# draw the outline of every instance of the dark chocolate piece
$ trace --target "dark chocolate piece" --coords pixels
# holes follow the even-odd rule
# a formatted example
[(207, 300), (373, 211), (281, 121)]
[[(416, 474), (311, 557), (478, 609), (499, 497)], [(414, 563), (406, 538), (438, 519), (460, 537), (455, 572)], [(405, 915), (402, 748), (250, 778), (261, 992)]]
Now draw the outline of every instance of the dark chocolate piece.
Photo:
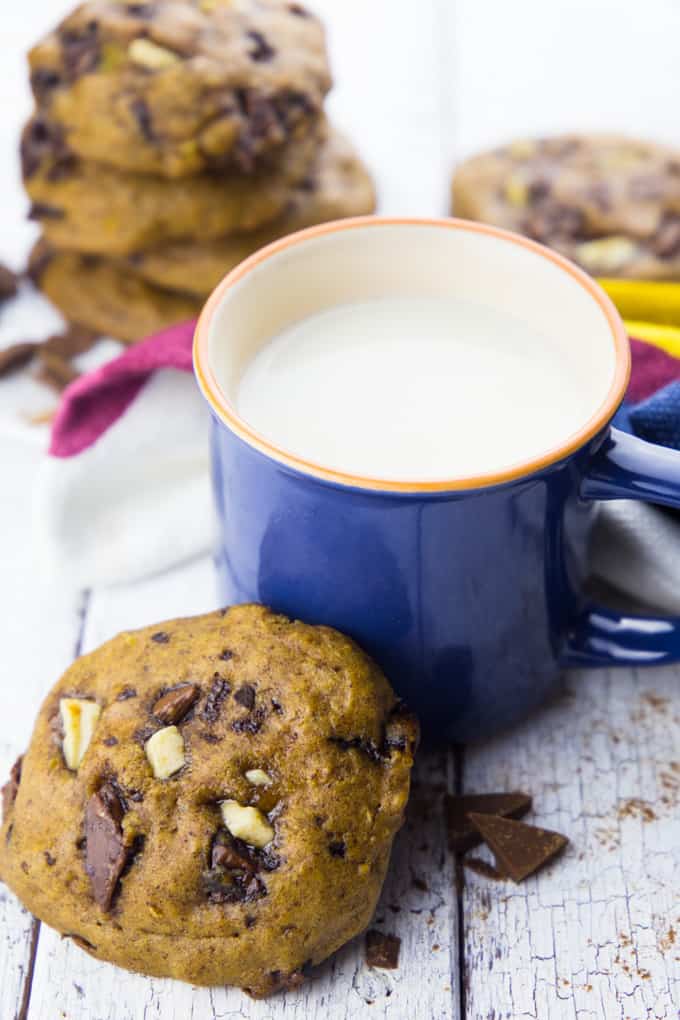
[(252, 30), (247, 32), (247, 35), (254, 45), (249, 52), (251, 59), (256, 62), (266, 62), (272, 59), (276, 53), (275, 49), (271, 46), (265, 36), (259, 31)]
[(231, 689), (229, 682), (216, 673), (213, 675), (213, 681), (201, 714), (203, 719), (209, 722), (215, 722), (220, 714), (222, 704), (228, 695)]
[(532, 805), (532, 797), (520, 792), (477, 794), (453, 796), (447, 796), (445, 800), (447, 819), (449, 846), (452, 851), (462, 853), (480, 844), (482, 839), (468, 817), (471, 812), (519, 819), (528, 813)]
[(81, 32), (76, 32), (71, 30), (61, 31), (60, 38), (63, 65), (67, 76), (70, 81), (74, 81), (83, 75), (96, 69), (100, 60), (99, 26), (95, 20), (90, 20)]
[(122, 827), (123, 807), (116, 791), (111, 784), (104, 784), (99, 791), (91, 796), (87, 805), (85, 817), (85, 867), (91, 881), (93, 896), (98, 905), (105, 911), (109, 910), (121, 874), (125, 866), (127, 854), (124, 845)]
[(33, 358), (37, 351), (39, 344), (28, 341), (16, 343), (6, 348), (0, 350), (0, 378), (7, 376), (28, 364)]
[(170, 637), (167, 633), (163, 631), (155, 632), (151, 637), (152, 641), (158, 644), (166, 644), (170, 642)]
[(3, 786), (0, 792), (2, 799), (2, 814), (3, 820), (5, 820), (16, 799), (21, 778), (21, 773), (23, 756), (19, 756), (14, 763), (11, 768), (8, 781)]
[(199, 696), (199, 688), (192, 684), (185, 684), (168, 691), (157, 700), (152, 710), (154, 716), (167, 725), (173, 725), (181, 720), (195, 703)]
[(368, 966), (385, 969), (394, 969), (398, 968), (401, 942), (399, 937), (389, 934), (385, 934), (373, 928), (366, 933), (365, 958)]
[(47, 68), (38, 68), (31, 73), (30, 82), (33, 93), (37, 101), (40, 103), (44, 102), (53, 90), (59, 86), (61, 82), (61, 77), (57, 71)]
[(477, 813), (470, 813), (469, 818), (494, 854), (498, 870), (518, 884), (554, 859), (568, 844), (569, 840), (561, 834), (536, 827), (511, 819)]
[(251, 684), (245, 684), (238, 689), (234, 694), (234, 699), (237, 703), (250, 710), (254, 707), (256, 694), (255, 689)]

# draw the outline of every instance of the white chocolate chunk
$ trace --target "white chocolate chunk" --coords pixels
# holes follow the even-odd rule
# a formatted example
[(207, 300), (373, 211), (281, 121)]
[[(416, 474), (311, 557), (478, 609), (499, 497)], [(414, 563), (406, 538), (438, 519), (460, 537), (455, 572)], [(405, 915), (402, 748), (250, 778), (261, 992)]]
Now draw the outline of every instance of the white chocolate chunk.
[(62, 750), (67, 767), (71, 770), (76, 771), (82, 761), (90, 742), (101, 713), (101, 708), (97, 703), (86, 699), (62, 698), (60, 702), (60, 713), (63, 730)]
[(139, 37), (133, 40), (128, 47), (128, 57), (134, 63), (148, 70), (162, 70), (179, 62), (178, 55), (167, 49), (160, 46), (148, 39)]
[(253, 806), (243, 806), (233, 800), (226, 800), (221, 805), (221, 811), (223, 820), (226, 827), (232, 835), (248, 844), (260, 849), (264, 848), (274, 837), (274, 830), (262, 812)]
[(159, 730), (150, 737), (145, 746), (146, 754), (152, 769), (155, 778), (163, 780), (170, 777), (182, 768), (185, 763), (184, 742), (182, 735), (176, 726), (172, 725)]
[(261, 769), (257, 768), (256, 769), (252, 769), (245, 772), (245, 777), (252, 785), (260, 787), (265, 787), (270, 785), (272, 781), (269, 775)]
[(611, 236), (580, 243), (575, 252), (576, 259), (587, 269), (591, 272), (601, 273), (614, 272), (620, 269), (635, 255), (636, 247), (633, 241), (626, 237), (617, 235)]

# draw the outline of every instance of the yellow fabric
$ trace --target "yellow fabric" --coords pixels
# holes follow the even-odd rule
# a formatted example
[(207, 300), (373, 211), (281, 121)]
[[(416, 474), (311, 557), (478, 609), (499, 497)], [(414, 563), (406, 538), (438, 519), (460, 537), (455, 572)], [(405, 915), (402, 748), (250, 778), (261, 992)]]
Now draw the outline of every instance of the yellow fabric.
[(599, 283), (612, 299), (622, 317), (630, 335), (661, 348), (674, 357), (680, 358), (680, 282), (668, 281), (644, 281), (620, 279), (599, 279)]

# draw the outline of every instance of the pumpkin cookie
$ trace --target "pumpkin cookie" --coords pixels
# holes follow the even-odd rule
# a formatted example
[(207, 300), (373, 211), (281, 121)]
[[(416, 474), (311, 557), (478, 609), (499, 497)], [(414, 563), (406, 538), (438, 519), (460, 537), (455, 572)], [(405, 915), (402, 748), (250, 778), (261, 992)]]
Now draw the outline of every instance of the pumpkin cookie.
[(565, 254), (591, 273), (598, 276), (644, 278), (680, 278), (680, 152), (661, 145), (610, 135), (568, 135), (559, 137), (521, 141), (469, 159), (458, 168), (453, 179), (453, 214), (487, 222), (522, 233)]
[(4, 789), (4, 818), (0, 839), (0, 875), (32, 912), (93, 955), (130, 969), (204, 985), (231, 983), (259, 996), (301, 983), (308, 967), (324, 959), (369, 924), (384, 878), (393, 837), (402, 822), (417, 734), (416, 722), (403, 710), (381, 672), (349, 639), (332, 630), (290, 621), (259, 606), (245, 606), (123, 634), (75, 663), (48, 695), (39, 713), (30, 746)]
[(281, 147), (318, 115), (330, 82), (323, 30), (318, 20), (302, 4), (276, 0), (86, 0), (29, 53), (32, 87), (38, 106), (64, 130), (69, 147), (79, 156), (131, 171), (176, 177), (231, 165), (247, 173), (276, 156)]

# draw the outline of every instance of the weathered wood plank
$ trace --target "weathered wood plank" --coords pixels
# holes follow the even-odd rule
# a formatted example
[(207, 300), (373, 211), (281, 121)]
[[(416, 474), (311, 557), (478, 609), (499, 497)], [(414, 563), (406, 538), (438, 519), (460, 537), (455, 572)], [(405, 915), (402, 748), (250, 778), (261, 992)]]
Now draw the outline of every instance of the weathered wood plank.
[[(267, 1003), (254, 1002), (235, 989), (196, 989), (175, 982), (154, 980), (126, 973), (96, 961), (43, 925), (38, 946), (29, 1016), (33, 1020), (52, 1020), (61, 1011), (71, 1020), (130, 1020), (241, 1017), (245, 1020), (263, 1020), (274, 1015), (297, 1017), (337, 1017), (359, 1020), (371, 1005), (371, 1015), (398, 1020), (405, 1017), (447, 1020), (452, 1016), (452, 973), (456, 973), (458, 921), (451, 864), (446, 855), (440, 797), (447, 781), (447, 756), (440, 754), (422, 756), (409, 822), (400, 836), (375, 923), (382, 929), (403, 938), (401, 967), (395, 972), (369, 970), (363, 960), (363, 939), (358, 939), (321, 968), (305, 988)], [(85, 630), (85, 652), (120, 630), (172, 616), (204, 611), (215, 606), (213, 565), (206, 559), (127, 589), (113, 589), (92, 595)]]
[(680, 994), (680, 671), (677, 667), (654, 671), (586, 673), (569, 677), (566, 696), (508, 735), (465, 753), (464, 786), (466, 793), (521, 788), (535, 795), (533, 820), (567, 834), (572, 842), (562, 859), (521, 886), (490, 881), (466, 870), (464, 895), (467, 1019), (484, 1020), (523, 1016), (559, 1020), (576, 1017), (610, 1020), (677, 1019)]

